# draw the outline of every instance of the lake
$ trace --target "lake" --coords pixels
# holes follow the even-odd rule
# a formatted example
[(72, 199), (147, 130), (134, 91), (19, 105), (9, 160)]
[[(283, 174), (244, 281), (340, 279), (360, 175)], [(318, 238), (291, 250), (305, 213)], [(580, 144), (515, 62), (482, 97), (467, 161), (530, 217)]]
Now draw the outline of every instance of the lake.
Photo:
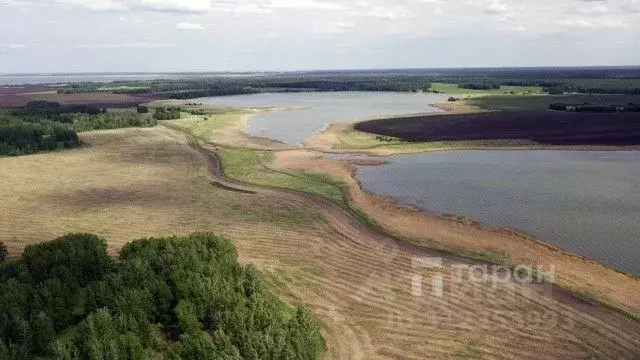
[(373, 167), (363, 166), (358, 169), (357, 176), (365, 190), (378, 194), (388, 195), (428, 212), (449, 213), (468, 216), (487, 224), (509, 227), (523, 231), (541, 240), (625, 271), (640, 274), (640, 152), (522, 151), (454, 151), (392, 156), (389, 164)]
[(249, 122), (247, 131), (250, 135), (264, 137), (281, 141), (290, 144), (299, 144), (325, 129), (331, 123), (341, 121), (348, 121), (397, 115), (438, 112), (443, 111), (431, 105), (446, 100), (448, 96), (441, 94), (422, 94), (379, 92), (317, 92), (315, 93), (269, 93), (221, 97), (201, 98), (192, 101), (209, 105), (220, 106), (264, 108), (287, 108), (291, 110), (269, 112), (258, 115)]

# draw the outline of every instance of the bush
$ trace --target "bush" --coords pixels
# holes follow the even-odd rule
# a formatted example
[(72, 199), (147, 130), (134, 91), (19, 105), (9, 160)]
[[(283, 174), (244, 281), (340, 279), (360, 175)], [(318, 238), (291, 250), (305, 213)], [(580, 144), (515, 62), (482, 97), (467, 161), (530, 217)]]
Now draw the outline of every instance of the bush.
[(8, 250), (6, 245), (4, 242), (0, 242), (0, 263), (2, 263), (6, 258), (8, 254)]
[(167, 107), (169, 108), (161, 107), (157, 107), (153, 115), (153, 118), (159, 120), (169, 120), (180, 119), (181, 117), (181, 109), (178, 107)]
[(149, 112), (149, 107), (147, 106), (143, 106), (139, 105), (138, 107), (137, 105), (137, 112), (140, 114), (144, 114)]
[(81, 132), (95, 130), (115, 129), (133, 127), (152, 127), (157, 125), (157, 120), (152, 118), (144, 117), (140, 113), (131, 111), (121, 111), (112, 113), (95, 115), (79, 114), (74, 114), (72, 117), (73, 126), (76, 131)]
[(80, 142), (76, 132), (67, 125), (45, 120), (41, 122), (27, 122), (14, 118), (0, 117), (0, 155), (8, 155), (12, 156), (26, 154), (30, 154), (42, 151), (49, 151), (62, 148), (70, 148), (78, 146)]
[(561, 111), (565, 111), (567, 107), (567, 105), (563, 103), (553, 103), (549, 105), (549, 109), (552, 110)]
[(56, 102), (42, 101), (34, 101), (14, 110), (14, 115), (33, 116), (52, 116), (70, 113), (75, 113), (98, 114), (106, 112), (106, 109), (102, 109), (95, 107), (84, 105), (62, 105)]
[(319, 328), (304, 308), (293, 309), (273, 296), (263, 285), (260, 275), (254, 268), (239, 265), (235, 248), (229, 239), (209, 234), (196, 234), (189, 236), (139, 240), (124, 246), (117, 261), (109, 258), (105, 240), (89, 233), (62, 236), (50, 243), (28, 246), (20, 259), (0, 264), (0, 358), (4, 360), (32, 359), (165, 359), (318, 359), (326, 348)]
[(499, 89), (502, 87), (498, 84), (492, 83), (463, 83), (458, 85), (458, 88), (477, 90), (486, 90)]

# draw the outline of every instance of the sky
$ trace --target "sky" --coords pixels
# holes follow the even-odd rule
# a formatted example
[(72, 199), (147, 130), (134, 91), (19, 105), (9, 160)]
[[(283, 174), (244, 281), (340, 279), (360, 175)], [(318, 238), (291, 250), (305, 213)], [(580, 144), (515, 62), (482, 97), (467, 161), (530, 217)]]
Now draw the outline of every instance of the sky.
[(248, 71), (281, 71), (292, 70), (544, 66), (640, 65), (640, 0), (0, 0), (0, 73), (69, 72)]

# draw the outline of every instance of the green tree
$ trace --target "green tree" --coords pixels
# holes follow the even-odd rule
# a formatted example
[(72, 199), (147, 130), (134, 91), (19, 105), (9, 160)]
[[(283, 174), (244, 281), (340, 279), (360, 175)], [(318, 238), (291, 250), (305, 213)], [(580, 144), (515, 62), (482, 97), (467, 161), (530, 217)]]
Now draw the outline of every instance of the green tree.
[(5, 243), (4, 242), (0, 242), (0, 263), (2, 263), (6, 258), (8, 254), (8, 249)]
[(49, 355), (51, 351), (51, 344), (55, 337), (55, 331), (52, 321), (46, 313), (40, 311), (36, 316), (32, 323), (33, 345), (35, 353), (39, 355)]

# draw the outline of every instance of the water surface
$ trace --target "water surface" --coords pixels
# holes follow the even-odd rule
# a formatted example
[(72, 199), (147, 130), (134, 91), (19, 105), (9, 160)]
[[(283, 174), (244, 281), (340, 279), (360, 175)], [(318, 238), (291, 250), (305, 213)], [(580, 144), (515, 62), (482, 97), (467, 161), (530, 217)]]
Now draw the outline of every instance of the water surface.
[(640, 152), (509, 151), (458, 151), (392, 156), (389, 164), (372, 167), (360, 167), (356, 174), (365, 189), (374, 193), (388, 195), (429, 212), (450, 213), (469, 216), (487, 224), (512, 227), (530, 234), (541, 240), (600, 261), (621, 270), (640, 274)]
[(208, 105), (223, 106), (269, 108), (288, 108), (292, 110), (270, 112), (259, 115), (249, 122), (247, 131), (250, 135), (270, 138), (290, 144), (298, 144), (322, 131), (331, 123), (341, 121), (348, 121), (396, 115), (402, 115), (419, 113), (440, 112), (433, 104), (446, 100), (447, 96), (442, 94), (421, 94), (378, 92), (316, 92), (312, 93), (269, 93), (221, 97), (203, 98), (194, 100)]

